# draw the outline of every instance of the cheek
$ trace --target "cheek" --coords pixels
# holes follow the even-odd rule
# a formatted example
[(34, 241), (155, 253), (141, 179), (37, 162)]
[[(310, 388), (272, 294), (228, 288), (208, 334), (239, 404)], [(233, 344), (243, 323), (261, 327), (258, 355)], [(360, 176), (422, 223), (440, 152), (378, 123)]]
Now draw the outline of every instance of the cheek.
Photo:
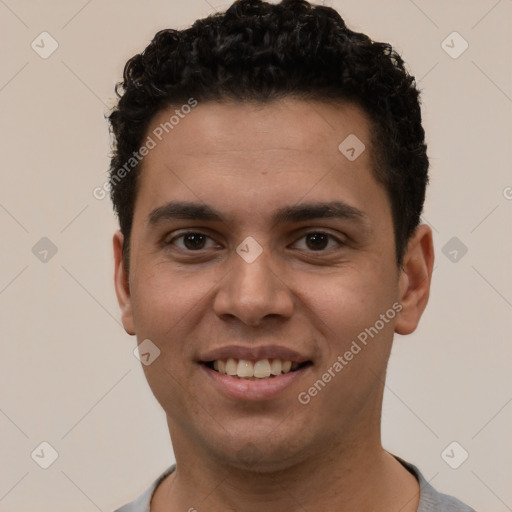
[[(310, 391), (316, 396), (311, 399), (312, 408), (319, 417), (336, 414), (342, 411), (346, 417), (355, 417), (366, 407), (377, 407), (380, 384), (384, 377), (393, 338), (396, 307), (393, 309), (394, 295), (388, 291), (393, 284), (371, 280), (366, 272), (363, 277), (356, 279), (339, 276), (317, 286), (319, 293), (309, 295), (310, 319), (315, 325), (316, 330), (321, 333), (318, 343), (320, 357), (317, 372), (303, 390), (308, 395)], [(318, 379), (328, 383), (323, 388)]]
[(132, 289), (132, 302), (134, 314), (134, 318), (137, 334), (140, 339), (148, 338), (152, 339), (160, 345), (166, 340), (173, 340), (177, 338), (188, 316), (193, 314), (194, 310), (201, 307), (201, 303), (205, 300), (209, 289), (212, 285), (208, 278), (200, 279), (188, 277), (183, 273), (168, 270), (165, 264), (158, 264), (139, 274), (134, 282)]
[(194, 279), (174, 270), (172, 271), (164, 264), (156, 264), (150, 269), (140, 273), (134, 281), (132, 292), (132, 301), (138, 342), (148, 339), (158, 347), (159, 355), (151, 364), (142, 366), (147, 381), (155, 397), (165, 411), (172, 409), (180, 412), (187, 408), (193, 410), (197, 401), (188, 386), (195, 366), (183, 363), (193, 358), (194, 341), (191, 337), (205, 303), (208, 299), (208, 292), (213, 285), (211, 278)]
[(145, 317), (151, 321), (153, 317), (167, 317), (167, 321), (172, 321), (173, 318), (182, 316), (188, 310), (201, 301), (208, 289), (215, 283), (207, 272), (192, 272), (186, 269), (180, 269), (164, 260), (153, 262), (143, 262), (140, 266), (141, 271), (135, 277), (132, 289), (132, 301), (139, 312), (139, 320), (143, 322)]
[(321, 279), (317, 277), (303, 280), (302, 293), (305, 303), (310, 310), (313, 319), (315, 315), (319, 320), (319, 326), (324, 325), (322, 331), (335, 345), (342, 345), (355, 337), (366, 328), (372, 326), (392, 306), (397, 295), (397, 284), (389, 276), (389, 272), (380, 271), (377, 266), (373, 264), (373, 269), (344, 269), (337, 274)]

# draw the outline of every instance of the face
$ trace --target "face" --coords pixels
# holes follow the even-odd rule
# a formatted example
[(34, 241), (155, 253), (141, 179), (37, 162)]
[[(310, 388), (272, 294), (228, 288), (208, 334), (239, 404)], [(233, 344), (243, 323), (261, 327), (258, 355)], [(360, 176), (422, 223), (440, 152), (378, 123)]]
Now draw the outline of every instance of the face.
[[(350, 104), (331, 105), (289, 99), (263, 105), (243, 103), (201, 103), (162, 138), (143, 160), (135, 206), (130, 246), (130, 269), (124, 269), (121, 256), (122, 234), (115, 235), (116, 287), (126, 331), (136, 335), (139, 343), (148, 338), (160, 351), (160, 356), (143, 368), (152, 391), (166, 413), (176, 455), (188, 452), (232, 465), (279, 469), (324, 452), (328, 438), (337, 447), (379, 443), (380, 410), (385, 371), (394, 333), (413, 331), (427, 301), (429, 277), (418, 270), (427, 271), (431, 261), (431, 236), (423, 226), (404, 259), (404, 271), (397, 268), (390, 202), (384, 188), (375, 180), (371, 170), (370, 124), (361, 110)], [(349, 148), (342, 152), (337, 147), (352, 133), (366, 146), (356, 159)], [(174, 108), (157, 115), (148, 131), (149, 135), (173, 114)]]

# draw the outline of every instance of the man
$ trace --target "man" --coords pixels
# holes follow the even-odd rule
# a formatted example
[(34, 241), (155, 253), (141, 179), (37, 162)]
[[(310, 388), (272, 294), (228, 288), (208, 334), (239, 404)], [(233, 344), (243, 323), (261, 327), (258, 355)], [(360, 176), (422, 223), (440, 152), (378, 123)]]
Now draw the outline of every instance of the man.
[(189, 30), (161, 30), (146, 49), (126, 64), (119, 102), (110, 117), (116, 144), (111, 166), (112, 197), (121, 227), (114, 237), (115, 285), (126, 332), (137, 337), (144, 371), (152, 391), (166, 413), (176, 461), (140, 498), (118, 511), (308, 511), (472, 511), (458, 500), (435, 492), (415, 467), (385, 451), (381, 445), (380, 420), (386, 369), (394, 333), (413, 333), (427, 304), (434, 258), (431, 229), (419, 223), (425, 195), (428, 166), (417, 88), (392, 47), (349, 30), (334, 9), (291, 0), (274, 5), (256, 0), (238, 0), (224, 13), (197, 21)]

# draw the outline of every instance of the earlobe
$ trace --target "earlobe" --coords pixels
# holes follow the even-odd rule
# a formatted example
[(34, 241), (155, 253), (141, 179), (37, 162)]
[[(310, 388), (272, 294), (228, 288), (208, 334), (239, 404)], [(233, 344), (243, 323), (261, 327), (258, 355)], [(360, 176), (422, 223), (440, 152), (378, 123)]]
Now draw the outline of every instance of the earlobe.
[(123, 326), (127, 333), (131, 335), (135, 334), (133, 315), (132, 309), (130, 288), (128, 276), (128, 272), (125, 268), (123, 256), (123, 249), (124, 235), (118, 230), (114, 235), (113, 240), (113, 244), (115, 267), (115, 276), (114, 278), (116, 294), (122, 315), (122, 320)]
[(395, 332), (403, 335), (412, 333), (416, 328), (428, 302), (434, 259), (432, 232), (429, 226), (423, 224), (417, 227), (408, 244), (407, 250), (404, 256), (402, 269), (399, 279), (399, 290), (402, 309), (397, 317)]

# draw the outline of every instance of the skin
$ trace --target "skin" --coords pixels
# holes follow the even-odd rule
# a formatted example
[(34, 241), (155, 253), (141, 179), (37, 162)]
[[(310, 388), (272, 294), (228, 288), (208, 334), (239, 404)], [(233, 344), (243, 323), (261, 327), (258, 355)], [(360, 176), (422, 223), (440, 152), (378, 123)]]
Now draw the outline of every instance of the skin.
[[(420, 489), (415, 478), (382, 447), (380, 433), (381, 409), (386, 368), (395, 332), (405, 335), (415, 330), (428, 299), (433, 261), (432, 233), (428, 225), (419, 226), (409, 242), (402, 268), (397, 267), (390, 202), (384, 187), (373, 177), (369, 123), (363, 112), (353, 104), (329, 104), (288, 98), (266, 104), (232, 103), (201, 103), (143, 159), (130, 242), (130, 269), (124, 268), (122, 254), (123, 234), (114, 234), (115, 284), (125, 330), (140, 341), (149, 338), (162, 352), (151, 365), (143, 366), (148, 383), (165, 412), (178, 467), (158, 488), (151, 503), (151, 512), (194, 509), (211, 511), (356, 510), (361, 512), (378, 510), (416, 511)], [(213, 387), (197, 360), (205, 351), (232, 344), (251, 346), (276, 344), (296, 350), (314, 363), (295, 382), (270, 400), (232, 400)], [(376, 322), (396, 302), (403, 308), (306, 406), (297, 401), (298, 393), (308, 390), (365, 329)], [(275, 224), (271, 215), (281, 207), (339, 200), (363, 212), (358, 218), (319, 218)], [(168, 219), (153, 225), (148, 218), (155, 209), (176, 200), (205, 204), (221, 213), (222, 221)], [(250, 265), (237, 254), (236, 247), (249, 235), (262, 246), (263, 253)], [(355, 161), (349, 161), (337, 147), (352, 132), (367, 146)], [(177, 237), (185, 229), (208, 235), (201, 250)], [(319, 231), (333, 236), (321, 249), (305, 234)], [(173, 114), (171, 108), (155, 117), (147, 134)]]

